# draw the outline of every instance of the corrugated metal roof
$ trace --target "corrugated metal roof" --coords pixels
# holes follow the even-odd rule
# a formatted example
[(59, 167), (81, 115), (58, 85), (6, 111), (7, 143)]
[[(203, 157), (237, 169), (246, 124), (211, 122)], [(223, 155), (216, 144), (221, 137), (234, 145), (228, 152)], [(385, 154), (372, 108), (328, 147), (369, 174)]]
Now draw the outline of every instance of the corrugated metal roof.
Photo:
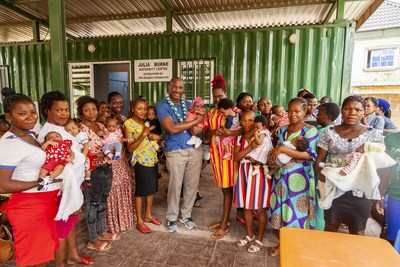
[[(363, 1), (353, 1), (345, 2), (345, 6), (344, 19), (349, 20), (353, 20), (357, 21), (368, 8), (374, 1), (375, 0), (365, 0)], [(332, 15), (329, 21), (332, 24), (335, 20), (336, 14), (336, 10)]]
[(400, 27), (400, 1), (396, 2), (392, 1), (385, 0), (377, 9), (363, 24), (357, 31), (368, 31), (380, 29), (392, 28), (396, 27)]
[[(128, 35), (163, 33), (166, 29), (166, 10), (170, 9), (174, 12), (173, 27), (173, 32), (190, 31), (205, 31), (222, 29), (247, 28), (318, 24), (322, 23), (333, 6), (333, 0), (198, 0), (65, 0), (66, 32), (73, 38), (89, 38)], [(32, 38), (31, 20), (4, 6), (4, 0), (0, 4), (0, 43), (21, 42), (29, 42)], [(15, 6), (32, 17), (48, 22), (48, 2), (43, 0), (5, 0), (6, 4)], [(345, 3), (345, 20), (357, 20), (374, 0), (352, 0)], [(46, 30), (41, 29), (41, 36), (49, 35)], [(334, 22), (336, 15), (332, 15), (329, 22)]]

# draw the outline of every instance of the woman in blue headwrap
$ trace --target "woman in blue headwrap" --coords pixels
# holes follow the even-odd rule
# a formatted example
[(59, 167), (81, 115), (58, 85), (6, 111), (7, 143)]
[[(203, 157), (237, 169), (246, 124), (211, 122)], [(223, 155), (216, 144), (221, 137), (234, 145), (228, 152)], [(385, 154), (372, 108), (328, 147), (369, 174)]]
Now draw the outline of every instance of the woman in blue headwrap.
[(375, 113), (378, 117), (379, 116), (383, 117), (384, 121), (384, 126), (383, 131), (384, 135), (385, 135), (391, 132), (395, 132), (399, 131), (398, 127), (394, 124), (390, 118), (391, 116), (390, 103), (384, 99), (380, 98), (378, 98), (378, 105), (375, 111)]

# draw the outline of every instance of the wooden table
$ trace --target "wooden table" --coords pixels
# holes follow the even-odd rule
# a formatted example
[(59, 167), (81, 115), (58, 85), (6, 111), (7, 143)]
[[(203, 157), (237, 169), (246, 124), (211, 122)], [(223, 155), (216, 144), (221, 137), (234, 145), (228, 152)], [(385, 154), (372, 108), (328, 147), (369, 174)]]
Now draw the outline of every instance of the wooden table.
[(281, 228), (280, 233), (280, 262), (282, 267), (290, 267), (294, 266), (301, 267), (321, 267), (325, 266), (344, 267), (348, 267), (352, 266), (357, 267), (389, 267), (400, 266), (400, 256), (388, 242), (380, 238), (353, 235), (341, 233), (337, 233), (291, 228)]

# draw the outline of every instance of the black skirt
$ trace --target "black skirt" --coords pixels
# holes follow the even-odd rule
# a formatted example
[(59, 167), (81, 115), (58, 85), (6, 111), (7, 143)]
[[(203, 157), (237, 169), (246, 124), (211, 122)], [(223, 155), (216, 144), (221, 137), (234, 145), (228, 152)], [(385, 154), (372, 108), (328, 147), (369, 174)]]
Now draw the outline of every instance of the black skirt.
[(341, 196), (333, 200), (332, 205), (330, 209), (324, 211), (324, 215), (326, 224), (335, 225), (342, 223), (346, 224), (352, 229), (357, 231), (366, 229), (366, 223), (369, 217), (371, 210), (373, 201), (365, 198), (354, 197), (352, 191), (348, 191)]
[(153, 195), (157, 193), (158, 189), (158, 164), (154, 165), (156, 166), (150, 167), (144, 166), (137, 162), (134, 166), (135, 177), (136, 183), (136, 189), (135, 196), (142, 197)]

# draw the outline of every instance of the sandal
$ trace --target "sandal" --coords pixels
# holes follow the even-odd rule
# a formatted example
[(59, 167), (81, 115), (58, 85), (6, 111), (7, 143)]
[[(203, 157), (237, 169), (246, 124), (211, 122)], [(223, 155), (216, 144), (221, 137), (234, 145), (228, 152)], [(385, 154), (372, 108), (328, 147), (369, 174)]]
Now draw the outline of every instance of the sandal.
[(112, 234), (108, 237), (104, 238), (100, 236), (98, 238), (99, 240), (104, 241), (113, 241), (120, 240), (121, 238), (118, 234), (114, 233)]
[(221, 222), (216, 222), (211, 224), (207, 227), (210, 229), (217, 229), (221, 226)]
[(86, 245), (87, 249), (89, 249), (98, 251), (102, 252), (100, 251), (105, 251), (110, 249), (111, 247), (111, 245), (110, 244), (106, 242), (102, 242), (97, 246), (90, 242)]
[(161, 225), (162, 224), (161, 220), (160, 220), (156, 218), (152, 218), (151, 220), (147, 221), (146, 220), (143, 222), (151, 223), (155, 225)]
[[(217, 229), (221, 227), (222, 222), (221, 221), (219, 222), (215, 222), (209, 225), (208, 226), (209, 229)], [(228, 228), (230, 226), (230, 222), (228, 222), (227, 224)]]
[(241, 224), (246, 225), (245, 219), (240, 217), (236, 215), (236, 220), (240, 222)]
[(72, 261), (68, 259), (66, 263), (68, 264), (66, 265), (74, 265), (78, 264), (87, 265), (92, 265), (94, 264), (94, 260), (89, 256), (81, 256), (81, 260), (78, 262)]
[(254, 237), (249, 237), (247, 234), (247, 236), (241, 239), (240, 239), (236, 242), (237, 246), (242, 247), (248, 244), (249, 243), (253, 242), (255, 239), (255, 235), (252, 236)]
[(263, 246), (263, 243), (261, 241), (257, 240), (255, 240), (253, 244), (247, 249), (248, 252), (253, 253), (260, 251), (260, 250)]
[(151, 229), (145, 225), (142, 225), (144, 226), (138, 228), (139, 232), (143, 233), (141, 234), (146, 234), (151, 232)]
[(222, 239), (229, 231), (230, 230), (228, 226), (225, 230), (222, 230), (220, 227), (211, 237), (211, 239), (215, 240), (220, 239)]
[(269, 255), (273, 257), (275, 257), (279, 255), (280, 253), (280, 249), (279, 244), (278, 246), (271, 248), (270, 252), (269, 250)]

